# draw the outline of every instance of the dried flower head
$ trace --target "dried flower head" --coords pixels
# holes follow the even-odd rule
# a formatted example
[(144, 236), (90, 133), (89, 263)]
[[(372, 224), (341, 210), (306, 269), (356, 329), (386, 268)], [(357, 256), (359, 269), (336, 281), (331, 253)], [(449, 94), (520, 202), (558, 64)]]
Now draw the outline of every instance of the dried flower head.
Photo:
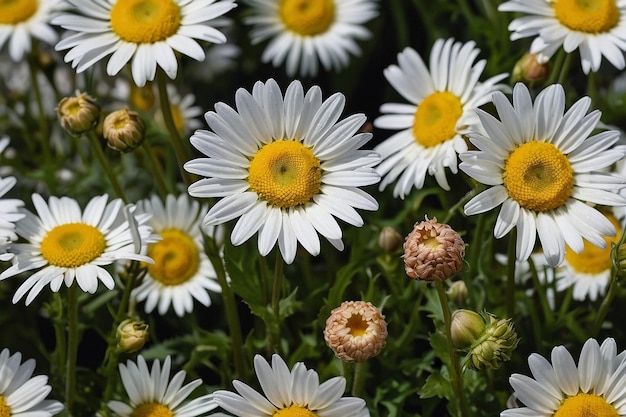
[(369, 302), (359, 301), (344, 301), (341, 305), (333, 310), (327, 320), (324, 335), (326, 342), (338, 358), (346, 362), (362, 362), (378, 354), (385, 345), (387, 336), (387, 324), (379, 309)]
[(410, 278), (428, 281), (445, 280), (457, 273), (462, 266), (465, 252), (465, 245), (459, 234), (448, 225), (438, 223), (435, 217), (430, 221), (427, 216), (426, 220), (415, 224), (413, 230), (406, 238), (404, 244), (404, 255), (405, 271)]
[(509, 360), (513, 351), (517, 346), (519, 340), (515, 331), (511, 319), (497, 319), (495, 316), (488, 314), (485, 319), (486, 324), (484, 332), (480, 338), (471, 345), (465, 358), (464, 366), (472, 369), (479, 370), (486, 368), (491, 369), (498, 369), (503, 362)]
[(550, 75), (551, 65), (549, 61), (540, 63), (538, 59), (538, 54), (527, 52), (516, 64), (513, 70), (512, 79), (516, 82), (523, 82), (532, 86), (546, 81)]
[(131, 151), (140, 145), (144, 138), (145, 134), (145, 125), (138, 113), (125, 108), (111, 113), (105, 119), (103, 125), (103, 135), (106, 140), (109, 147), (122, 152), (127, 152)]
[(124, 352), (131, 353), (140, 350), (144, 345), (148, 338), (148, 331), (149, 325), (140, 320), (130, 319), (126, 319), (120, 323), (117, 329), (117, 337), (118, 345)]
[(56, 109), (59, 121), (64, 130), (73, 135), (78, 136), (92, 129), (98, 122), (100, 115), (100, 107), (94, 98), (84, 93), (76, 92), (76, 95), (71, 97), (65, 97), (61, 99)]

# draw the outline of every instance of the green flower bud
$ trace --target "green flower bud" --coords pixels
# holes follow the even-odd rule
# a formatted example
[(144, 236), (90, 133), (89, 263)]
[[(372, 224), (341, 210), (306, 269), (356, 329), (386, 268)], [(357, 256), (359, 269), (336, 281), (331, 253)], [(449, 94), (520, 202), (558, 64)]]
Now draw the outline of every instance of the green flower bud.
[(451, 337), (453, 345), (460, 350), (465, 350), (474, 344), (481, 336), (485, 330), (486, 323), (483, 317), (477, 313), (471, 310), (459, 309), (452, 314), (451, 331)]
[(379, 235), (378, 240), (378, 245), (381, 249), (387, 253), (393, 253), (397, 251), (401, 248), (403, 243), (403, 239), (399, 232), (395, 228), (387, 226), (382, 229)]
[(476, 342), (472, 344), (466, 356), (464, 365), (475, 370), (487, 369), (498, 369), (503, 362), (509, 360), (513, 351), (517, 346), (519, 340), (513, 326), (511, 319), (498, 319), (492, 315), (488, 315), (489, 322), (486, 326), (484, 332)]
[(126, 319), (120, 323), (117, 329), (117, 337), (118, 345), (124, 352), (131, 353), (140, 350), (144, 345), (148, 337), (148, 331), (149, 325), (144, 323), (143, 321), (139, 321), (132, 319)]
[(468, 291), (467, 286), (464, 281), (460, 280), (451, 283), (451, 284), (447, 291), (447, 295), (451, 301), (458, 305), (464, 304), (467, 299), (468, 295)]

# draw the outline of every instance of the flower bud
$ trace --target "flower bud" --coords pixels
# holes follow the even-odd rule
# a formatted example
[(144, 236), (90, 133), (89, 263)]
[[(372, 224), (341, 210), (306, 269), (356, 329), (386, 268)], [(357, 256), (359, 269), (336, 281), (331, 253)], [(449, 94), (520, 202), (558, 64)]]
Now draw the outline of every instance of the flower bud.
[(120, 323), (117, 329), (117, 337), (118, 345), (124, 352), (131, 353), (140, 350), (144, 345), (148, 337), (148, 331), (149, 325), (144, 323), (143, 321), (139, 321), (132, 319), (126, 319)]
[(468, 291), (467, 286), (463, 280), (459, 280), (451, 283), (451, 284), (447, 291), (447, 295), (451, 301), (458, 305), (464, 304), (467, 299), (468, 295)]
[(333, 309), (326, 322), (324, 333), (324, 338), (337, 357), (346, 362), (363, 362), (379, 353), (386, 344), (387, 332), (387, 324), (381, 312), (371, 302), (357, 301), (345, 301), (338, 307)]
[(404, 254), (405, 272), (410, 278), (428, 281), (445, 280), (457, 273), (462, 268), (465, 251), (465, 245), (459, 234), (448, 225), (438, 223), (435, 217), (430, 221), (426, 216), (426, 220), (415, 224), (413, 230), (406, 238), (404, 244)]
[(398, 251), (402, 246), (402, 237), (396, 229), (392, 227), (386, 226), (381, 231), (378, 238), (378, 244), (381, 249), (387, 253), (392, 253)]
[(516, 64), (513, 70), (512, 79), (513, 82), (523, 82), (532, 86), (533, 85), (543, 82), (548, 79), (550, 71), (550, 61), (539, 63), (538, 54), (527, 52)]
[(515, 331), (511, 319), (498, 319), (492, 315), (488, 315), (489, 322), (486, 326), (483, 335), (470, 348), (465, 359), (465, 366), (476, 370), (480, 370), (485, 368), (492, 369), (498, 369), (503, 362), (509, 360), (513, 351), (517, 346), (519, 340)]
[(144, 139), (145, 133), (145, 125), (138, 113), (125, 108), (114, 112), (108, 115), (105, 119), (103, 125), (103, 135), (106, 140), (109, 147), (122, 152), (129, 152), (139, 146)]
[(92, 129), (98, 122), (100, 115), (100, 108), (95, 99), (84, 93), (77, 92), (76, 96), (62, 98), (56, 109), (59, 121), (64, 130), (74, 136), (78, 136)]
[(452, 343), (458, 350), (465, 350), (477, 341), (483, 333), (486, 325), (485, 321), (481, 315), (471, 310), (459, 309), (452, 314), (451, 329), (451, 335)]

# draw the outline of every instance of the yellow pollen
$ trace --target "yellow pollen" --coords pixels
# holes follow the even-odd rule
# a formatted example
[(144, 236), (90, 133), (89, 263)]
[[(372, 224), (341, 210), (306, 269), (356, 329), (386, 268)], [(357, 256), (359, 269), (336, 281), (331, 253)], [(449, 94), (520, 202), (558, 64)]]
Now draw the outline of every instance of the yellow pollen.
[(191, 237), (186, 233), (178, 229), (166, 229), (159, 233), (163, 239), (148, 246), (148, 255), (154, 260), (154, 264), (148, 265), (148, 271), (153, 279), (165, 285), (172, 286), (181, 284), (187, 281), (197, 273), (199, 266), (199, 251), (197, 245)]
[(563, 25), (572, 30), (582, 32), (595, 34), (608, 32), (617, 25), (620, 19), (620, 13), (615, 0), (557, 0), (553, 7), (555, 12), (556, 17)]
[(457, 134), (456, 125), (464, 110), (458, 97), (448, 92), (435, 92), (427, 97), (418, 105), (414, 119), (413, 134), (417, 143), (425, 147), (433, 147), (453, 138)]
[(620, 239), (621, 231), (621, 227), (616, 218), (610, 214), (605, 214), (614, 226), (617, 232), (614, 237), (605, 236), (606, 246), (604, 249), (597, 247), (584, 239), (584, 247), (581, 253), (576, 253), (567, 246), (565, 257), (567, 262), (574, 271), (585, 274), (599, 274), (612, 268), (611, 251), (611, 243), (617, 243)]
[(25, 22), (37, 12), (38, 8), (38, 0), (0, 0), (0, 24), (11, 25), (16, 25)]
[(41, 251), (42, 255), (50, 264), (58, 267), (71, 268), (75, 268), (88, 263), (100, 256), (104, 252), (106, 245), (105, 239), (103, 235), (96, 227), (82, 223), (70, 223), (57, 226), (48, 232), (43, 239), (41, 243)]
[(0, 417), (11, 417), (11, 408), (7, 405), (5, 396), (0, 395)]
[(269, 143), (261, 148), (250, 162), (248, 181), (251, 189), (258, 194), (260, 199), (267, 201), (271, 205), (283, 208), (293, 207), (307, 203), (319, 192), (321, 183), (321, 171), (320, 162), (309, 148), (305, 147), (301, 142), (282, 140)]
[(335, 7), (334, 0), (281, 0), (279, 6), (279, 13), (280, 17), (287, 29), (299, 35), (306, 36), (315, 36), (326, 32), (335, 20)]
[(569, 161), (565, 155), (555, 146), (549, 143), (532, 141), (521, 145), (512, 152), (506, 162), (503, 175), (503, 182), (511, 198), (518, 202), (521, 207), (537, 211), (546, 211), (554, 209), (564, 204), (570, 196), (574, 182), (574, 173)]
[(140, 44), (147, 43), (153, 43), (165, 40), (178, 32), (182, 19), (180, 6), (173, 0), (118, 0), (111, 9), (110, 20), (113, 31), (123, 40), (132, 43)]
[(367, 332), (368, 324), (361, 314), (356, 313), (351, 315), (346, 324), (347, 327), (351, 329), (349, 334), (354, 337), (358, 336), (362, 336)]
[(129, 417), (173, 417), (174, 415), (172, 411), (168, 407), (158, 403), (144, 403), (135, 408)]
[(615, 408), (602, 397), (595, 395), (583, 393), (580, 393), (573, 396), (566, 398), (560, 405), (553, 417), (619, 417), (619, 415)]
[(137, 110), (147, 111), (151, 109), (155, 104), (155, 96), (153, 86), (149, 83), (143, 87), (139, 87), (132, 83), (131, 87), (129, 100), (132, 107)]
[(293, 405), (289, 406), (289, 407), (277, 410), (272, 417), (318, 417), (316, 413), (304, 407)]

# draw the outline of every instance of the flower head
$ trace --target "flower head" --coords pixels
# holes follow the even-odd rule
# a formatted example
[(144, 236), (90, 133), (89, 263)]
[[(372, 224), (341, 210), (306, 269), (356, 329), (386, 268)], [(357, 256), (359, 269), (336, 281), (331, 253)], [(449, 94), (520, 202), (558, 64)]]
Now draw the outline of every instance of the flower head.
[(187, 171), (206, 177), (189, 186), (189, 194), (195, 197), (224, 197), (210, 208), (204, 219), (204, 225), (217, 225), (239, 217), (231, 235), (232, 244), (240, 245), (259, 231), (258, 248), (262, 256), (268, 255), (277, 242), (284, 260), (289, 264), (294, 260), (298, 242), (313, 256), (320, 253), (319, 233), (338, 249), (343, 249), (342, 232), (334, 216), (352, 225), (361, 226), (363, 221), (355, 209), (377, 210), (377, 201), (357, 187), (378, 183), (380, 177), (372, 167), (379, 161), (377, 153), (358, 149), (371, 139), (371, 133), (357, 133), (367, 118), (359, 113), (338, 122), (344, 106), (344, 96), (338, 93), (323, 101), (319, 87), (313, 87), (305, 93), (300, 82), (294, 81), (288, 87), (284, 98), (276, 82), (270, 78), (266, 83), (256, 82), (251, 94), (242, 88), (238, 90), (235, 97), (237, 111), (223, 103), (217, 103), (214, 110), (206, 113), (205, 118), (213, 131), (198, 130), (190, 139), (192, 145), (207, 156), (187, 162), (184, 166)]
[(353, 1), (346, 0), (245, 0), (252, 8), (253, 14), (243, 21), (254, 26), (251, 33), (252, 43), (256, 44), (271, 38), (261, 58), (263, 62), (271, 62), (276, 67), (285, 62), (287, 74), (292, 76), (298, 73), (302, 76), (315, 76), (318, 72), (318, 59), (326, 71), (337, 70), (348, 65), (350, 55), (360, 55), (360, 49), (355, 41), (370, 38), (370, 32), (364, 27), (365, 23), (378, 15), (376, 1), (370, 0)]
[(19, 208), (25, 203), (18, 199), (1, 199), (5, 194), (12, 189), (16, 182), (16, 177), (9, 177), (5, 178), (0, 178), (0, 261), (5, 261), (10, 260), (14, 255), (10, 252), (6, 252), (11, 242), (16, 240), (17, 236), (15, 232), (15, 222), (22, 218), (24, 215), (19, 212)]
[(137, 112), (125, 108), (112, 112), (106, 116), (103, 123), (103, 135), (107, 142), (109, 148), (122, 152), (128, 152), (133, 150), (139, 146), (143, 141), (145, 137), (145, 124)]
[(369, 412), (363, 399), (351, 397), (342, 397), (346, 384), (344, 377), (334, 377), (320, 385), (317, 372), (307, 369), (303, 363), (299, 362), (290, 370), (282, 358), (274, 353), (270, 364), (258, 354), (254, 357), (254, 365), (256, 374), (265, 397), (260, 394), (247, 385), (237, 380), (232, 382), (237, 394), (229, 391), (219, 390), (213, 393), (216, 402), (222, 408), (238, 417), (249, 417), (253, 415), (259, 417), (291, 417), (302, 416), (311, 417), (315, 416), (334, 417), (369, 417)]
[(123, 351), (129, 353), (135, 352), (141, 349), (144, 345), (148, 338), (148, 333), (149, 325), (141, 321), (133, 319), (127, 319), (118, 324), (116, 335), (118, 343), (118, 347)]
[(381, 156), (383, 162), (375, 168), (383, 177), (380, 186), (381, 190), (397, 179), (393, 192), (394, 196), (404, 198), (413, 188), (422, 189), (427, 174), (433, 176), (442, 188), (449, 190), (445, 171), (448, 167), (453, 174), (457, 174), (457, 154), (467, 150), (467, 144), (463, 136), (480, 123), (473, 110), (489, 102), (494, 91), (508, 89), (502, 84), (497, 84), (508, 74), (500, 74), (479, 83), (479, 78), (486, 64), (485, 60), (474, 62), (480, 51), (473, 42), (464, 43), (440, 39), (435, 42), (430, 55), (430, 72), (426, 67), (422, 59), (415, 50), (407, 47), (398, 56), (398, 65), (390, 65), (384, 72), (386, 79), (410, 104), (388, 103), (381, 106), (383, 115), (374, 120), (374, 127), (399, 131), (374, 148)]
[(116, 0), (95, 2), (91, 0), (67, 0), (75, 7), (75, 13), (64, 13), (54, 18), (51, 22), (75, 33), (61, 40), (56, 46), (57, 50), (69, 50), (65, 57), (79, 73), (83, 71), (110, 54), (112, 55), (107, 64), (107, 73), (114, 77), (130, 60), (133, 79), (138, 87), (155, 78), (157, 64), (172, 80), (177, 76), (178, 64), (175, 52), (181, 53), (197, 60), (204, 60), (205, 54), (197, 40), (219, 43), (225, 42), (226, 38), (220, 31), (211, 26), (213, 20), (237, 6), (234, 0), (200, 0), (196, 1), (174, 0)]
[(483, 332), (471, 344), (467, 350), (467, 354), (464, 362), (464, 366), (477, 370), (486, 369), (496, 369), (500, 367), (503, 362), (509, 360), (513, 351), (517, 346), (519, 340), (515, 331), (511, 319), (499, 319), (490, 314), (485, 314), (484, 319), (485, 322)]
[(405, 271), (410, 278), (428, 281), (444, 281), (458, 272), (462, 267), (465, 251), (465, 245), (459, 234), (446, 224), (439, 224), (435, 218), (430, 220), (426, 217), (425, 221), (415, 223), (414, 228), (405, 239), (404, 248), (404, 255)]
[(552, 364), (541, 355), (534, 353), (529, 356), (528, 362), (533, 378), (519, 374), (510, 375), (509, 382), (515, 391), (514, 395), (523, 403), (525, 407), (508, 409), (501, 413), (501, 417), (528, 417), (532, 416), (543, 417), (553, 416), (557, 417), (590, 415), (601, 416), (626, 416), (626, 391), (623, 389), (626, 383), (626, 362), (623, 354), (617, 355), (615, 339), (606, 339), (600, 346), (596, 340), (591, 338), (586, 341), (582, 349), (577, 366), (572, 356), (564, 346), (553, 347), (551, 354)]
[(487, 134), (471, 133), (470, 140), (478, 150), (460, 154), (460, 168), (473, 178), (490, 187), (471, 199), (464, 207), (466, 214), (471, 215), (486, 212), (502, 204), (494, 229), (495, 238), (501, 238), (517, 225), (516, 255), (518, 260), (526, 260), (534, 249), (537, 233), (548, 264), (554, 267), (563, 262), (566, 244), (579, 254), (584, 248), (583, 237), (598, 247), (605, 247), (604, 235), (615, 236), (615, 228), (604, 214), (587, 204), (618, 205), (626, 204), (626, 198), (614, 192), (626, 186), (626, 178), (603, 170), (626, 155), (626, 146), (614, 146), (620, 136), (618, 131), (605, 131), (589, 137), (601, 117), (598, 110), (585, 115), (591, 103), (587, 96), (579, 100), (565, 113), (565, 93), (561, 85), (553, 85), (541, 91), (533, 104), (527, 87), (519, 82), (513, 90), (513, 106), (502, 93), (494, 93), (494, 103), (501, 120), (483, 111), (477, 111)]
[(362, 362), (377, 355), (386, 344), (387, 332), (387, 324), (379, 309), (369, 302), (359, 301), (344, 301), (340, 306), (332, 310), (330, 315), (326, 321), (324, 336), (326, 342), (338, 358), (346, 362)]
[(57, 114), (62, 127), (68, 132), (73, 135), (80, 135), (90, 130), (98, 123), (100, 114), (100, 108), (96, 100), (85, 93), (81, 93), (77, 92), (75, 96), (69, 97), (64, 97), (59, 103), (57, 107)]

